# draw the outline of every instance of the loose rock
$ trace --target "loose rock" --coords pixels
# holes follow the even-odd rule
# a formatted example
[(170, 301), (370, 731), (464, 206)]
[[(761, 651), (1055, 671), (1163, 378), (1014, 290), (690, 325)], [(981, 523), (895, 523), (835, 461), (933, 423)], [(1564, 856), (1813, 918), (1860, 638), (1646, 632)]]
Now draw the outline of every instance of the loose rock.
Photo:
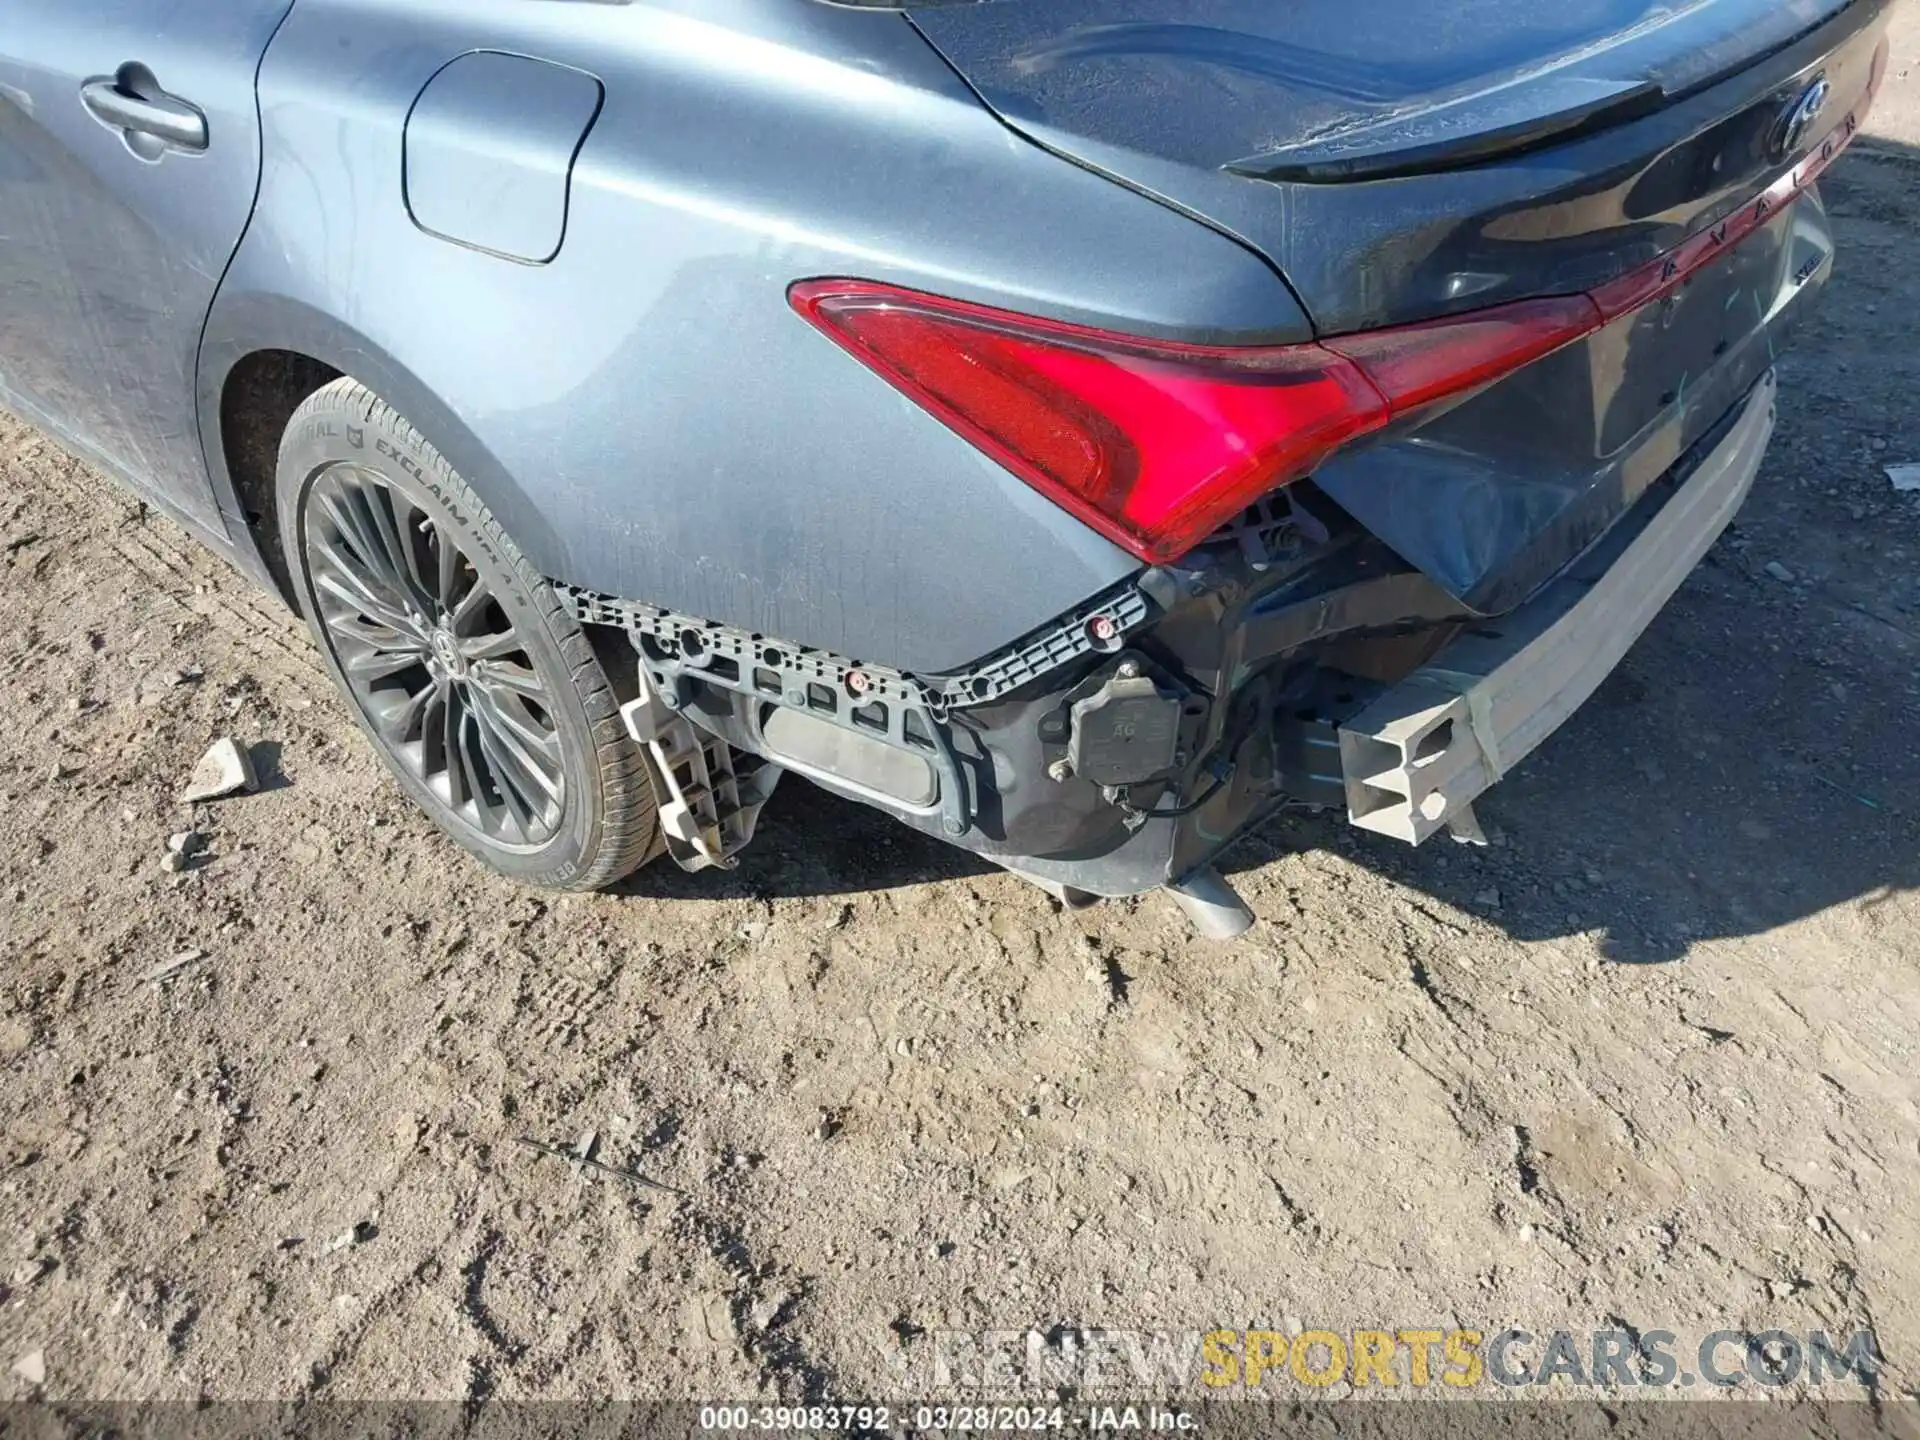
[(19, 1356), (11, 1366), (12, 1373), (30, 1386), (39, 1386), (44, 1384), (47, 1372), (44, 1349), (36, 1349)]
[(371, 1223), (363, 1220), (355, 1222), (352, 1227), (327, 1241), (322, 1250), (322, 1254), (331, 1254), (360, 1245), (371, 1239), (374, 1232)]
[(1792, 570), (1778, 560), (1769, 562), (1765, 567), (1765, 573), (1774, 580), (1784, 584), (1795, 584), (1796, 576)]
[(185, 802), (190, 803), (221, 798), (244, 791), (251, 792), (257, 788), (257, 779), (248, 754), (230, 737), (223, 737), (206, 752), (197, 766), (182, 797)]

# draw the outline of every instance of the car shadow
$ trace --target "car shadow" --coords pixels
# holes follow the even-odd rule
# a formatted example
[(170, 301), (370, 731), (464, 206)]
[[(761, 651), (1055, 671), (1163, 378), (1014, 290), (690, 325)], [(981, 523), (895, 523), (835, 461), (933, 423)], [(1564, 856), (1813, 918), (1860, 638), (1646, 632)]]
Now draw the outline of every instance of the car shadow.
[[(664, 899), (765, 899), (856, 894), (999, 873), (998, 867), (970, 853), (909, 828), (884, 813), (788, 775), (760, 815), (754, 839), (733, 871), (687, 874), (666, 860), (647, 866), (613, 888), (613, 893)], [(1035, 900), (1046, 903), (1038, 889)]]
[[(1297, 851), (1322, 849), (1528, 941), (1597, 934), (1602, 955), (1620, 964), (1671, 963), (1702, 941), (1763, 933), (1840, 905), (1870, 910), (1920, 880), (1920, 495), (1895, 494), (1885, 466), (1920, 461), (1920, 416), (1907, 401), (1920, 376), (1910, 337), (1920, 331), (1920, 254), (1900, 246), (1920, 219), (1920, 152), (1875, 139), (1824, 182), (1843, 250), (1841, 270), (1781, 364), (1780, 429), (1753, 496), (1735, 524), (1593, 700), (1477, 807), (1495, 843), (1482, 850), (1438, 840), (1416, 850), (1351, 828), (1340, 815), (1287, 813), (1264, 823), (1225, 854), (1222, 871), (1243, 876)], [(812, 786), (789, 780), (775, 796), (739, 869), (719, 878), (652, 866), (627, 883), (627, 893), (675, 897), (849, 894), (995, 873), (988, 863)]]

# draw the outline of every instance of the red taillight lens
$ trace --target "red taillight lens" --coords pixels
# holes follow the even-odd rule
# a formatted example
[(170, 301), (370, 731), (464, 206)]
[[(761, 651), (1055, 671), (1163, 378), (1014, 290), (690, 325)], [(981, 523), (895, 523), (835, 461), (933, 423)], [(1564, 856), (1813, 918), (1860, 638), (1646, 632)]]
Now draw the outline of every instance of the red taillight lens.
[(1308, 472), (1338, 448), (1389, 419), (1384, 399), (1348, 361), (1319, 347), (1213, 348), (1162, 343), (1032, 318), (868, 282), (828, 280), (796, 284), (791, 299), (801, 314), (946, 424), (1064, 507), (1149, 562), (1175, 558), (1275, 485)]
[(1177, 559), (1257, 498), (1312, 471), (1342, 446), (1416, 410), (1472, 394), (1672, 292), (1812, 184), (1856, 135), (1859, 109), (1761, 197), (1673, 252), (1589, 294), (1530, 300), (1407, 327), (1284, 347), (1203, 347), (1156, 341), (1030, 317), (868, 281), (825, 279), (795, 283), (789, 297), (800, 314), (932, 414), (1030, 484), (1146, 562)]
[(932, 414), (1058, 503), (1146, 561), (1175, 560), (1264, 493), (1309, 473), (1341, 447), (1413, 410), (1478, 389), (1597, 328), (1599, 313), (1586, 298), (1529, 302), (1442, 321), (1333, 342), (1279, 347), (1205, 347), (1153, 341), (1005, 312), (871, 282), (818, 279), (794, 285), (790, 297), (801, 314)]
[(1341, 337), (1322, 342), (1326, 348), (1353, 361), (1388, 398), (1396, 417), (1475, 390), (1537, 361), (1600, 328), (1602, 318), (1595, 304), (1583, 295), (1520, 302), (1465, 315), (1389, 330)]

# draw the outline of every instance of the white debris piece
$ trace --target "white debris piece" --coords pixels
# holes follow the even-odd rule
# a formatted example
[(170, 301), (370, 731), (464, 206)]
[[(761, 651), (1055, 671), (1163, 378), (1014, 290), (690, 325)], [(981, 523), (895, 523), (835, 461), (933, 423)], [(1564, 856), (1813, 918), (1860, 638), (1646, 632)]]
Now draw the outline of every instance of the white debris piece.
[(1886, 471), (1896, 492), (1903, 493), (1911, 493), (1920, 492), (1920, 464), (1900, 464), (1887, 466)]
[(356, 1222), (347, 1230), (334, 1237), (323, 1246), (322, 1254), (331, 1254), (354, 1247), (371, 1238), (374, 1232), (371, 1223), (363, 1220)]
[(230, 737), (223, 737), (208, 750), (195, 769), (182, 798), (187, 803), (216, 799), (244, 791), (250, 792), (257, 788), (257, 780), (248, 754)]
[(139, 977), (141, 981), (158, 985), (163, 984), (183, 971), (207, 959), (207, 952), (200, 949), (192, 949), (183, 952), (149, 969)]

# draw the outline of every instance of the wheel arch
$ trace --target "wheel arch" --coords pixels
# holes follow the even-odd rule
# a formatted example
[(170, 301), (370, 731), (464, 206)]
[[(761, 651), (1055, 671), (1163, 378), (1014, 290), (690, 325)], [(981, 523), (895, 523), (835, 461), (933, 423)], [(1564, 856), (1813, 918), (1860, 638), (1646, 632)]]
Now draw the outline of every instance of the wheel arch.
[(242, 564), (292, 603), (290, 574), (278, 547), (274, 492), (279, 450), (288, 420), (304, 399), (343, 375), (358, 381), (407, 419), (465, 480), (528, 559), (548, 575), (559, 570), (560, 543), (507, 470), (452, 409), (400, 361), (342, 320), (292, 299), (274, 296), (222, 297), (216, 301), (202, 343), (196, 414), (210, 480)]

